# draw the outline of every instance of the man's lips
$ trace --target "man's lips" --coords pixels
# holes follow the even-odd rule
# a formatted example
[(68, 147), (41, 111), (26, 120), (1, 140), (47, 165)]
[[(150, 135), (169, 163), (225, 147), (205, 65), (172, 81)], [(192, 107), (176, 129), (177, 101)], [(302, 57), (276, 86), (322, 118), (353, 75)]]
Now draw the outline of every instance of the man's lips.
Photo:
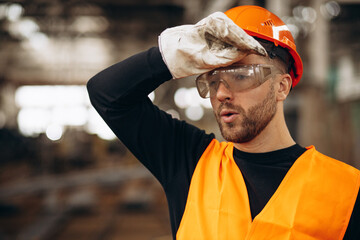
[(224, 123), (230, 123), (234, 121), (237, 117), (239, 114), (239, 113), (233, 110), (228, 109), (224, 109), (220, 111), (220, 117)]

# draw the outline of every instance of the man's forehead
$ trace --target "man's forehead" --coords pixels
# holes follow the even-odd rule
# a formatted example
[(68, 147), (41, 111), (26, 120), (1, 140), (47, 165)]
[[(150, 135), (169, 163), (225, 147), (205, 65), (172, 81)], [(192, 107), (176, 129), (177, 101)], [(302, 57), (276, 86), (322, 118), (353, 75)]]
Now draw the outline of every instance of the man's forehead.
[(250, 54), (234, 64), (243, 64), (247, 65), (252, 64), (269, 64), (268, 59), (269, 58), (265, 57), (255, 54)]

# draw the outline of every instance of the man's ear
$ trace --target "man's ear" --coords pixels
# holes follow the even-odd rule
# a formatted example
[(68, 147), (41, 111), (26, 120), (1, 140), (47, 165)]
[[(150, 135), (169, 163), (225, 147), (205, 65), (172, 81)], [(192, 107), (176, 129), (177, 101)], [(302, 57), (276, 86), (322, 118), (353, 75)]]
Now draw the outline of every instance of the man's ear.
[(283, 74), (279, 76), (278, 77), (278, 82), (277, 80), (278, 87), (276, 93), (276, 97), (277, 101), (284, 101), (287, 97), (291, 89), (292, 83), (292, 79), (290, 75), (288, 74)]

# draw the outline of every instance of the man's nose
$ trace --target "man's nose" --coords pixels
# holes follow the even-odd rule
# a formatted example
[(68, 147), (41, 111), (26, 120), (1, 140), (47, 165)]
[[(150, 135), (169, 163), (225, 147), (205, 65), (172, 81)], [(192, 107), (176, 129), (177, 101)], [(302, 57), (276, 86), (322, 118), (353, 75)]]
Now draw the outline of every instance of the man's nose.
[(219, 83), (216, 93), (216, 98), (221, 102), (223, 101), (232, 99), (233, 95), (232, 91), (231, 91), (229, 86), (225, 81), (221, 80)]

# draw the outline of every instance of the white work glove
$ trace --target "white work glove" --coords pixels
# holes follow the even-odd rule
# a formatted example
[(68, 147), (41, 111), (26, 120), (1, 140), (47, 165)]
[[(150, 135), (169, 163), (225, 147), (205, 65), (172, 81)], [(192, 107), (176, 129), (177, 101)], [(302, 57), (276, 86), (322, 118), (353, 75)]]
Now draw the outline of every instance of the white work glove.
[(171, 73), (174, 79), (205, 73), (213, 69), (229, 65), (240, 60), (249, 54), (253, 53), (265, 56), (267, 55), (266, 50), (261, 46), (259, 42), (249, 35), (222, 12), (216, 12), (203, 19), (194, 25), (184, 25), (167, 29), (163, 31), (159, 37), (159, 48), (164, 61)]

